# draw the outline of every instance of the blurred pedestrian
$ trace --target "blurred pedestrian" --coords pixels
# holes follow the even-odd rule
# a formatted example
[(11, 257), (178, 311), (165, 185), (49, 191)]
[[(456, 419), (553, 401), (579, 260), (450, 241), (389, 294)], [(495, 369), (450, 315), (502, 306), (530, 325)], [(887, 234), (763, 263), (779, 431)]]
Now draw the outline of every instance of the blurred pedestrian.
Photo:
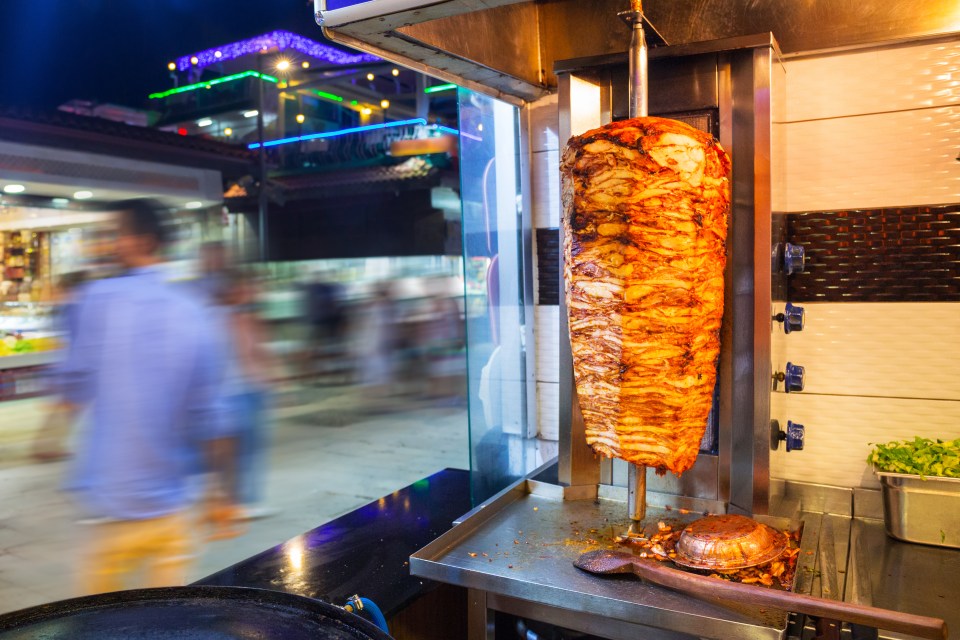
[(318, 279), (308, 284), (305, 290), (308, 328), (309, 332), (304, 371), (308, 379), (325, 378), (329, 375), (343, 374), (345, 369), (344, 357), (345, 335), (347, 315), (344, 300), (345, 296), (342, 285)]
[[(40, 462), (53, 462), (69, 457), (66, 443), (72, 424), (76, 417), (72, 411), (70, 405), (55, 397), (51, 403), (44, 421), (33, 442), (32, 452), (34, 459)], [(54, 322), (55, 332), (61, 335), (62, 342), (68, 346), (75, 332), (76, 312), (76, 295), (86, 279), (84, 272), (74, 272), (63, 275), (59, 280), (53, 294), (53, 302), (57, 305), (57, 309)]]
[(380, 283), (375, 288), (373, 298), (364, 307), (358, 320), (357, 327), (355, 363), (360, 375), (360, 383), (366, 390), (366, 396), (372, 403), (370, 408), (375, 411), (383, 408), (381, 404), (393, 391), (394, 367), (394, 354), (398, 341), (395, 320), (395, 307), (388, 283)]
[(235, 422), (237, 437), (237, 495), (240, 506), (236, 516), (243, 519), (254, 519), (272, 515), (275, 511), (262, 504), (264, 473), (267, 458), (269, 426), (267, 410), (270, 396), (270, 385), (276, 368), (272, 355), (267, 348), (267, 333), (257, 313), (255, 283), (245, 272), (236, 269), (223, 272), (220, 299), (224, 325), (229, 336), (228, 361), (225, 389), (229, 414)]
[(220, 241), (208, 241), (201, 245), (199, 251), (199, 268), (200, 274), (194, 285), (207, 304), (215, 304), (223, 286), (222, 281), (230, 263), (226, 246)]
[(464, 324), (457, 301), (450, 297), (440, 295), (431, 299), (431, 314), (426, 324), (426, 346), (427, 370), (430, 383), (427, 398), (449, 404), (458, 404), (464, 393), (463, 384), (465, 380), (465, 355), (463, 350), (465, 345)]
[[(146, 199), (118, 203), (116, 255), (126, 270), (123, 276), (91, 282), (78, 296), (72, 338), (58, 376), (64, 400), (76, 412), (86, 408), (87, 423), (81, 432), (69, 484), (81, 508), (93, 519), (79, 577), (83, 593), (96, 593), (135, 587), (184, 584), (195, 554), (190, 508), (201, 495), (198, 472), (210, 470), (206, 512), (214, 523), (227, 523), (233, 499), (232, 463), (234, 443), (220, 403), (224, 358), (215, 329), (198, 298), (186, 289), (167, 282), (160, 268), (165, 235), (160, 205)], [(208, 462), (203, 469), (197, 462), (202, 458)]]

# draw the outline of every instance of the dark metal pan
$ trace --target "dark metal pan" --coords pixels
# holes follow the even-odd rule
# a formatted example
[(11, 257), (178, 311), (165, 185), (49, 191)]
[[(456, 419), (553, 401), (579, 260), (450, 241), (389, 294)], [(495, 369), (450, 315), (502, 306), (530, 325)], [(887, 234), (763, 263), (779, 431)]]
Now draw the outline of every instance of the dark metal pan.
[(124, 591), (61, 601), (25, 609), (0, 616), (0, 640), (117, 640), (133, 638), (140, 640), (229, 640), (238, 639), (277, 640), (391, 640), (389, 636), (371, 623), (336, 606), (317, 600), (282, 592), (236, 587), (193, 586)]

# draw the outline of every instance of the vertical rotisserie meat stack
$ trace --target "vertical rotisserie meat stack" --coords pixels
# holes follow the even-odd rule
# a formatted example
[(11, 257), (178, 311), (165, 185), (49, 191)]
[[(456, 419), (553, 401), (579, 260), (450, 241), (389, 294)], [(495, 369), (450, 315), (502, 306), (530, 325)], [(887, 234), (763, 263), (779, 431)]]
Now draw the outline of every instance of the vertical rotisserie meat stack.
[(694, 465), (710, 409), (715, 382), (724, 292), (723, 280), (729, 189), (730, 159), (713, 137), (678, 121), (651, 116), (615, 122), (570, 139), (561, 162), (566, 294), (576, 384), (588, 442), (598, 453), (680, 474)]

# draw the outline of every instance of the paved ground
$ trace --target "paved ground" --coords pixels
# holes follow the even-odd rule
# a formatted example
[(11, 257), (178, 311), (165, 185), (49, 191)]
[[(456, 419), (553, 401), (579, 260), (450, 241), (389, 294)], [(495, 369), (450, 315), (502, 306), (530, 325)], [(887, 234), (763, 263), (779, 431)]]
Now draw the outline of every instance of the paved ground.
[[(253, 522), (246, 534), (237, 539), (207, 545), (192, 578), (197, 579), (277, 544), (445, 467), (468, 468), (468, 434), (466, 412), (462, 407), (446, 407), (423, 403), (396, 404), (369, 412), (369, 401), (350, 388), (330, 388), (300, 392), (296, 401), (276, 410), (266, 491), (268, 504), (278, 510), (276, 516)], [(26, 456), (29, 440), (42, 414), (41, 401), (32, 400), (0, 404), (0, 613), (71, 596), (78, 543), (86, 529), (66, 494), (58, 489), (67, 463), (32, 464)]]

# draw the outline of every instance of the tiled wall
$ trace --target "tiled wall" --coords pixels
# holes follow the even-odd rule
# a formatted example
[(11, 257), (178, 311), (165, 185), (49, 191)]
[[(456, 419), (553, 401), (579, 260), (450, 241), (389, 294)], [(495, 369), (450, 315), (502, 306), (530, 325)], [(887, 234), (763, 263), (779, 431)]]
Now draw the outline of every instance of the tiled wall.
[[(528, 120), (531, 159), (532, 211), (533, 223), (537, 232), (533, 234), (535, 244), (541, 241), (558, 232), (560, 216), (559, 151), (561, 146), (558, 136), (559, 125), (557, 95), (552, 95), (531, 104), (523, 111)], [(558, 439), (559, 410), (558, 405), (558, 391), (559, 307), (550, 303), (549, 296), (539, 296), (535, 308), (536, 374), (537, 398), (537, 420), (540, 437), (548, 439)], [(535, 272), (535, 289), (543, 291), (551, 287), (551, 283), (538, 281), (540, 272), (546, 272), (550, 278), (557, 271), (537, 268)], [(536, 247), (533, 255), (550, 255), (555, 247)], [(554, 287), (555, 293), (560, 285), (557, 281)]]
[(785, 138), (788, 173), (786, 206), (789, 211), (815, 211), (957, 203), (960, 199), (960, 164), (955, 160), (960, 150), (960, 90), (960, 40), (949, 42), (924, 43), (785, 61), (787, 96)]
[[(806, 368), (806, 390), (797, 394), (774, 393), (772, 417), (803, 423), (807, 429), (806, 449), (788, 454), (781, 449), (771, 456), (772, 476), (846, 486), (875, 485), (864, 461), (872, 443), (920, 436), (948, 438), (960, 436), (960, 303), (954, 302), (837, 302), (844, 299), (877, 299), (877, 291), (857, 290), (864, 276), (878, 271), (876, 247), (869, 247), (870, 234), (846, 233), (842, 252), (851, 256), (849, 276), (830, 283), (826, 273), (819, 280), (815, 270), (831, 268), (814, 256), (836, 238), (810, 232), (808, 221), (842, 222), (835, 212), (851, 212), (865, 230), (912, 212), (912, 207), (960, 203), (960, 45), (959, 41), (932, 42), (786, 61), (787, 107), (783, 127), (788, 176), (786, 203), (789, 212), (832, 212), (789, 216), (792, 222), (801, 221), (812, 258), (806, 287), (791, 286), (793, 296), (808, 298), (819, 285), (831, 302), (806, 303), (807, 325), (803, 333), (775, 334), (773, 348), (778, 369), (787, 359)], [(900, 250), (905, 240), (921, 261), (932, 262), (938, 249), (911, 238), (890, 237), (889, 250)], [(928, 278), (916, 278), (916, 290), (895, 299), (923, 299), (934, 289), (951, 291)], [(955, 279), (957, 268), (951, 265), (942, 278)]]
[(803, 393), (774, 393), (771, 414), (783, 423), (788, 419), (805, 425), (808, 432), (804, 451), (787, 453), (782, 449), (772, 455), (771, 470), (776, 477), (847, 486), (873, 483), (865, 462), (871, 443), (914, 437), (960, 437), (960, 369), (958, 347), (960, 340), (960, 303), (856, 303), (804, 303), (807, 322), (804, 332), (785, 335), (779, 330), (773, 336), (774, 370), (782, 371), (786, 360), (806, 367), (806, 385)]
[[(960, 86), (960, 40), (912, 44), (785, 61), (787, 108), (778, 113), (777, 135), (787, 171), (778, 209), (796, 213), (960, 204)], [(807, 368), (807, 388), (802, 394), (773, 394), (772, 417), (804, 423), (808, 429), (806, 451), (772, 454), (771, 471), (774, 476), (850, 486), (873, 482), (863, 462), (872, 442), (923, 435), (960, 438), (960, 303), (838, 303), (807, 303), (807, 331), (774, 337), (775, 368), (788, 359)], [(534, 222), (538, 229), (558, 228), (560, 216), (556, 98), (550, 97), (528, 108), (532, 157)], [(546, 437), (557, 437), (557, 306), (536, 306), (537, 378), (540, 432)]]

